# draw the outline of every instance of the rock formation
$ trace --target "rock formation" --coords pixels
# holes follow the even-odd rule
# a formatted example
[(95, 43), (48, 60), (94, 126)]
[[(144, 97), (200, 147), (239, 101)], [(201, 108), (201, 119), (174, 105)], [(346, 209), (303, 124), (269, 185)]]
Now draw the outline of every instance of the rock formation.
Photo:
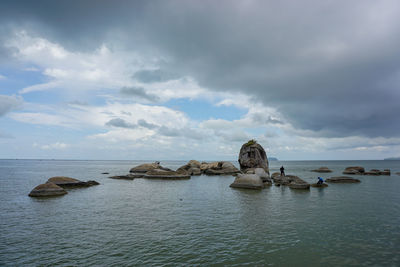
[(200, 163), (199, 161), (191, 160), (185, 165), (184, 165), (177, 169), (177, 172), (182, 174), (191, 175), (199, 175), (203, 174), (208, 175), (234, 175), (241, 172), (231, 163), (226, 161), (209, 162), (211, 163), (205, 162)]
[(353, 166), (355, 167), (348, 167), (343, 171), (343, 175), (344, 174), (361, 175), (364, 174), (365, 170), (363, 167), (357, 166)]
[(341, 176), (339, 177), (333, 177), (326, 179), (326, 182), (331, 183), (359, 183), (360, 181), (361, 180), (350, 177), (345, 176)]
[(331, 170), (327, 167), (321, 167), (318, 169), (310, 170), (313, 172), (324, 173), (328, 173), (333, 171)]
[(153, 163), (147, 163), (139, 165), (131, 169), (130, 168), (130, 173), (145, 173), (151, 170), (156, 169), (171, 170), (160, 165), (160, 162), (155, 162)]
[(264, 169), (267, 174), (269, 174), (269, 168), (267, 156), (265, 151), (262, 146), (255, 141), (256, 140), (251, 140), (244, 144), (243, 144), (240, 150), (239, 155), (239, 159), (238, 159), (240, 166), (240, 170), (244, 173), (246, 173), (249, 169), (262, 168)]
[(264, 188), (264, 184), (261, 178), (256, 174), (238, 174), (234, 181), (230, 186), (230, 187), (235, 188), (253, 189), (257, 189), (260, 190)]
[(94, 185), (98, 185), (99, 183), (95, 181), (90, 181), (84, 182), (73, 178), (61, 176), (57, 176), (48, 179), (48, 183), (53, 183), (61, 187), (66, 188), (67, 188), (88, 187)]
[(281, 176), (279, 172), (276, 172), (271, 175), (272, 180), (273, 180), (275, 185), (278, 186), (282, 185), (287, 186), (288, 186), (292, 189), (309, 189), (311, 185), (297, 176), (293, 175), (289, 175)]
[(143, 174), (126, 174), (128, 175), (124, 175), (112, 176), (108, 178), (114, 179), (131, 180), (132, 180), (136, 178), (141, 178), (145, 175)]
[(61, 187), (53, 183), (49, 182), (48, 183), (37, 185), (29, 194), (30, 197), (46, 197), (59, 196), (67, 194), (67, 192)]

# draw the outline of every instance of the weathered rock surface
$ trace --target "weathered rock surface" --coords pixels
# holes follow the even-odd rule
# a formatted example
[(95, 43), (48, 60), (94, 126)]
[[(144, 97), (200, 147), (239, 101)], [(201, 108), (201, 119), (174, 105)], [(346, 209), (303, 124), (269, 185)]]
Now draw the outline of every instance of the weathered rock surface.
[(61, 176), (57, 176), (55, 177), (49, 178), (48, 181), (49, 183), (53, 183), (61, 187), (65, 188), (69, 188), (88, 187), (94, 185), (98, 185), (99, 183), (95, 181), (90, 181), (86, 182), (73, 178)]
[(238, 174), (234, 181), (230, 186), (230, 187), (235, 188), (254, 189), (260, 190), (264, 188), (264, 185), (262, 179), (256, 174)]
[(269, 174), (269, 166), (267, 156), (265, 151), (262, 146), (255, 141), (254, 140), (250, 140), (250, 141), (242, 145), (242, 146), (239, 153), (239, 158), (238, 160), (240, 165), (240, 169), (244, 174), (248, 169), (262, 168), (266, 171), (265, 172)]
[(285, 176), (289, 181), (289, 182), (288, 186), (292, 189), (301, 189), (306, 190), (310, 188), (310, 184), (303, 180), (297, 176), (292, 175), (289, 175)]
[(345, 176), (341, 176), (339, 177), (333, 177), (326, 179), (326, 182), (331, 183), (359, 183), (360, 181), (361, 180), (350, 177)]
[(331, 170), (327, 167), (321, 167), (318, 169), (310, 170), (313, 172), (324, 173), (328, 173), (333, 171)]
[(202, 173), (201, 168), (200, 170), (201, 164), (199, 161), (194, 160), (190, 160), (186, 165), (184, 165), (177, 169), (177, 172), (182, 174), (191, 175), (201, 175)]
[(160, 164), (160, 162), (155, 162), (153, 163), (148, 163), (142, 164), (130, 169), (130, 173), (145, 173), (151, 170), (155, 169), (170, 170), (170, 169), (163, 167)]
[(324, 183), (320, 184), (314, 183), (310, 185), (311, 187), (322, 188), (328, 187), (328, 184)]
[(365, 170), (363, 167), (358, 166), (355, 166), (351, 167), (347, 167), (343, 172), (343, 174), (347, 174), (356, 175), (364, 174)]
[(169, 170), (158, 169), (154, 169), (147, 172), (146, 173), (143, 177), (143, 178), (154, 179), (162, 179), (175, 180), (186, 179), (190, 179), (191, 177), (190, 175), (182, 174), (175, 171)]
[(272, 181), (269, 175), (270, 174), (267, 174), (263, 168), (257, 168), (254, 170), (254, 174), (258, 175), (261, 179), (263, 181), (264, 185), (272, 185)]
[(232, 163), (224, 161), (219, 161), (221, 162), (214, 162), (207, 164), (202, 164), (200, 169), (204, 169), (204, 174), (209, 175), (231, 175), (235, 174), (240, 173), (240, 170), (235, 167)]
[(36, 186), (29, 194), (30, 197), (46, 197), (59, 196), (67, 194), (67, 191), (61, 187), (53, 183), (49, 182), (47, 182), (47, 183)]

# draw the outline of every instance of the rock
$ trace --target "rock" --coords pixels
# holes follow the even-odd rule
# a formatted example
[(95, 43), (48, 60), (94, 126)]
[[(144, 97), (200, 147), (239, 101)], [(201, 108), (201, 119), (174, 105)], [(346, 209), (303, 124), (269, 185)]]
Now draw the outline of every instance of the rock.
[(29, 194), (30, 197), (46, 197), (59, 196), (67, 194), (67, 192), (61, 187), (53, 183), (49, 182), (47, 182), (47, 183), (36, 186)]
[(92, 180), (90, 180), (86, 182), (89, 186), (98, 185), (101, 183), (97, 183), (99, 182)]
[(101, 174), (110, 174), (108, 172), (104, 172)]
[(272, 184), (271, 178), (270, 178), (269, 174), (267, 174), (263, 168), (256, 168), (254, 171), (254, 173), (260, 177), (264, 184), (266, 183), (268, 184)]
[(201, 163), (200, 169), (204, 174), (209, 175), (233, 175), (241, 172), (231, 163), (226, 161), (218, 161), (220, 162), (215, 162), (207, 163), (205, 162)]
[(258, 175), (254, 174), (238, 174), (234, 181), (230, 186), (230, 187), (235, 188), (254, 189), (255, 189), (259, 190), (264, 188), (264, 185), (261, 179)]
[(238, 159), (240, 166), (240, 170), (245, 173), (248, 169), (257, 168), (262, 168), (266, 171), (265, 172), (269, 174), (269, 168), (267, 156), (265, 151), (261, 145), (259, 144), (254, 140), (251, 140), (244, 144), (243, 144), (240, 150), (239, 155), (239, 159)]
[(324, 183), (320, 184), (316, 183), (314, 183), (309, 186), (313, 187), (322, 188), (328, 187), (328, 184)]
[(141, 178), (145, 175), (143, 174), (126, 174), (128, 175), (112, 176), (108, 178), (114, 179), (118, 179), (133, 180), (135, 178)]
[(370, 175), (379, 176), (380, 174), (380, 170), (376, 169), (371, 169), (370, 171), (366, 172), (364, 172), (364, 175)]
[(390, 176), (391, 174), (391, 173), (390, 169), (384, 169), (384, 171), (382, 171), (381, 170), (380, 175), (385, 175)]
[(155, 162), (153, 163), (148, 163), (142, 164), (130, 169), (130, 173), (145, 173), (151, 170), (155, 169), (170, 170), (170, 169), (163, 167), (160, 164), (160, 162)]
[(365, 170), (363, 167), (356, 166), (354, 167), (347, 167), (343, 172), (343, 174), (348, 174), (357, 175), (364, 174)]
[(163, 179), (172, 180), (189, 179), (192, 177), (189, 175), (182, 174), (175, 171), (170, 170), (154, 169), (147, 172), (146, 173), (143, 177), (143, 178), (154, 179)]
[(289, 180), (289, 182), (288, 186), (292, 189), (304, 189), (306, 190), (310, 188), (310, 184), (303, 180), (297, 176), (291, 175), (286, 175), (284, 178)]
[(395, 174), (399, 176), (400, 176), (400, 172), (396, 172)]
[(326, 179), (326, 182), (331, 183), (359, 183), (360, 181), (361, 180), (350, 177), (345, 176), (341, 176), (339, 177), (333, 177)]
[(68, 177), (61, 176), (57, 176), (48, 179), (48, 182), (53, 183), (64, 188), (71, 188), (84, 187), (88, 187), (94, 185), (96, 184), (94, 183), (100, 184), (94, 181), (84, 182), (77, 179), (72, 178)]
[(333, 171), (331, 170), (327, 167), (321, 167), (318, 169), (310, 170), (313, 172), (324, 173), (328, 173)]
[(184, 165), (177, 169), (177, 172), (182, 174), (191, 175), (201, 175), (201, 173), (202, 173), (200, 169), (201, 163), (195, 160), (191, 160), (185, 165)]

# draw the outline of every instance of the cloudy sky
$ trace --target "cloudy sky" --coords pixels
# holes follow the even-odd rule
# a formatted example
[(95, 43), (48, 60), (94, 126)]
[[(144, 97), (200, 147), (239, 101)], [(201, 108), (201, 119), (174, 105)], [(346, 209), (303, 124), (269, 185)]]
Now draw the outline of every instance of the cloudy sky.
[(235, 160), (241, 145), (252, 137), (266, 148), (267, 154), (283, 160), (378, 159), (400, 155), (400, 2), (396, 0), (298, 1), (100, 1), (4, 1), (0, 2), (0, 158), (113, 159), (164, 160), (168, 159)]

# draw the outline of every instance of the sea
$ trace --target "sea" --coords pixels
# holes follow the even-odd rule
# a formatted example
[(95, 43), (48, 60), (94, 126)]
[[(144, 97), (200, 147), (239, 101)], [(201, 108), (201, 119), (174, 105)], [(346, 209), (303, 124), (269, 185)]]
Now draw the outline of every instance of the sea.
[[(357, 184), (331, 184), (326, 188), (311, 188), (307, 191), (290, 189), (284, 186), (273, 186), (259, 191), (229, 188), (234, 176), (194, 176), (189, 180), (170, 181), (141, 179), (127, 180), (113, 180), (108, 176), (128, 174), (130, 168), (145, 162), (141, 161), (25, 160), (0, 160), (0, 266), (400, 266), (400, 176), (394, 173), (400, 172), (400, 161), (270, 161), (271, 174), (284, 165), (286, 174), (296, 175), (311, 183), (316, 182), (318, 176), (325, 178), (342, 175), (344, 168), (350, 166), (361, 166), (367, 169), (391, 169), (391, 176), (354, 176), (362, 181)], [(27, 195), (34, 187), (54, 176), (67, 176), (83, 180), (97, 180), (101, 185), (69, 190), (67, 195), (51, 198), (32, 198)], [(161, 161), (162, 166), (176, 169), (188, 161)], [(334, 171), (327, 174), (314, 173), (310, 170), (325, 166)]]

